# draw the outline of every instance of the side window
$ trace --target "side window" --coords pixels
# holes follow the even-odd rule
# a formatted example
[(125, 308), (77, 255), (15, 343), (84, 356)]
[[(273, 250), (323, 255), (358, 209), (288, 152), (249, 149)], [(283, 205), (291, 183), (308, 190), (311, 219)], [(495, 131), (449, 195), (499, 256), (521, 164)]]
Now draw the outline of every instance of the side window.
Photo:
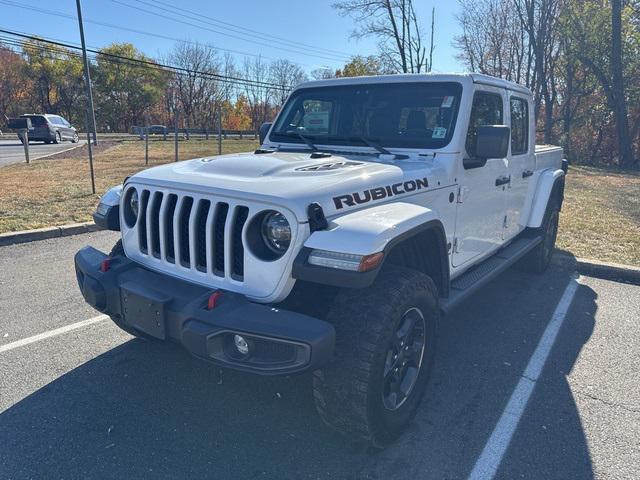
[(486, 92), (477, 92), (474, 96), (468, 131), (466, 141), (466, 149), (468, 154), (471, 158), (475, 157), (477, 130), (479, 126), (488, 125), (503, 125), (503, 106), (502, 97), (498, 94)]
[(511, 151), (512, 155), (527, 154), (528, 146), (529, 125), (528, 110), (528, 105), (526, 100), (518, 98), (511, 98), (510, 103), (511, 127)]

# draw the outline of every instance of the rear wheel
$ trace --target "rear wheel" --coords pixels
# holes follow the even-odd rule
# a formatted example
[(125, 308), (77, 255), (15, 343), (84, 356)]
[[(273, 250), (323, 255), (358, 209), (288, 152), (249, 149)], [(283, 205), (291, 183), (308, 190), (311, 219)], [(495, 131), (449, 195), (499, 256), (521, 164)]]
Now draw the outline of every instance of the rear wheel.
[(398, 267), (389, 267), (382, 272), (374, 284), (366, 290), (346, 290), (338, 294), (327, 318), (336, 327), (336, 345), (334, 359), (330, 365), (314, 373), (314, 395), (317, 409), (324, 422), (344, 433), (353, 435), (377, 447), (382, 447), (396, 439), (410, 423), (417, 411), (425, 391), (434, 358), (439, 311), (437, 290), (432, 280), (422, 273)]
[(517, 265), (521, 270), (533, 273), (543, 273), (548, 267), (555, 248), (556, 241), (559, 223), (559, 205), (556, 198), (552, 197), (549, 201), (542, 226), (539, 230), (539, 234), (541, 237), (541, 242), (522, 259)]

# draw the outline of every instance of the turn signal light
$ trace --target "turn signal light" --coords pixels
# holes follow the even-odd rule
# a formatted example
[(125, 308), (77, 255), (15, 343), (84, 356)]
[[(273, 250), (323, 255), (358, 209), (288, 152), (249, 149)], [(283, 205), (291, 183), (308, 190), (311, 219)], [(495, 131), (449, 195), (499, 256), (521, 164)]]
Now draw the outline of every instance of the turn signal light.
[(324, 267), (357, 272), (366, 272), (374, 269), (379, 266), (382, 261), (384, 256), (384, 252), (379, 252), (367, 255), (361, 255), (313, 249), (308, 258), (309, 264)]

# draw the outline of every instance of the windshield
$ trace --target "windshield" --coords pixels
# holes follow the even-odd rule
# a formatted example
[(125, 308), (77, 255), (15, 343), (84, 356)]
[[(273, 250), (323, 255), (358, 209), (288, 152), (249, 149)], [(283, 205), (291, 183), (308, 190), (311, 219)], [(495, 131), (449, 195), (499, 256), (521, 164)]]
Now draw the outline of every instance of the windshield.
[(326, 145), (367, 145), (367, 139), (385, 147), (437, 149), (449, 144), (454, 131), (462, 87), (459, 83), (431, 82), (414, 83), (393, 83), (305, 88), (294, 92), (283, 109), (270, 136), (271, 141), (287, 143), (305, 143), (304, 138)]

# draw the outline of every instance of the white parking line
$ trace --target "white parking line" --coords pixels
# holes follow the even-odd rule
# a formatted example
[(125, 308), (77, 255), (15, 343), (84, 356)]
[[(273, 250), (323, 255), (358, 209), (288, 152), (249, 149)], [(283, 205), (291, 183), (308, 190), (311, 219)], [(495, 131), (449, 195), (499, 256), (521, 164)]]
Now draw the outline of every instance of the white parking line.
[(528, 402), (549, 355), (572, 302), (578, 286), (579, 279), (572, 279), (566, 288), (539, 342), (488, 441), (469, 476), (469, 480), (492, 479), (495, 475), (498, 469)]
[(75, 323), (46, 332), (26, 338), (4, 345), (0, 345), (0, 353), (2, 353), (36, 342), (62, 334), (91, 325), (109, 318), (107, 315), (99, 315), (99, 316)]

